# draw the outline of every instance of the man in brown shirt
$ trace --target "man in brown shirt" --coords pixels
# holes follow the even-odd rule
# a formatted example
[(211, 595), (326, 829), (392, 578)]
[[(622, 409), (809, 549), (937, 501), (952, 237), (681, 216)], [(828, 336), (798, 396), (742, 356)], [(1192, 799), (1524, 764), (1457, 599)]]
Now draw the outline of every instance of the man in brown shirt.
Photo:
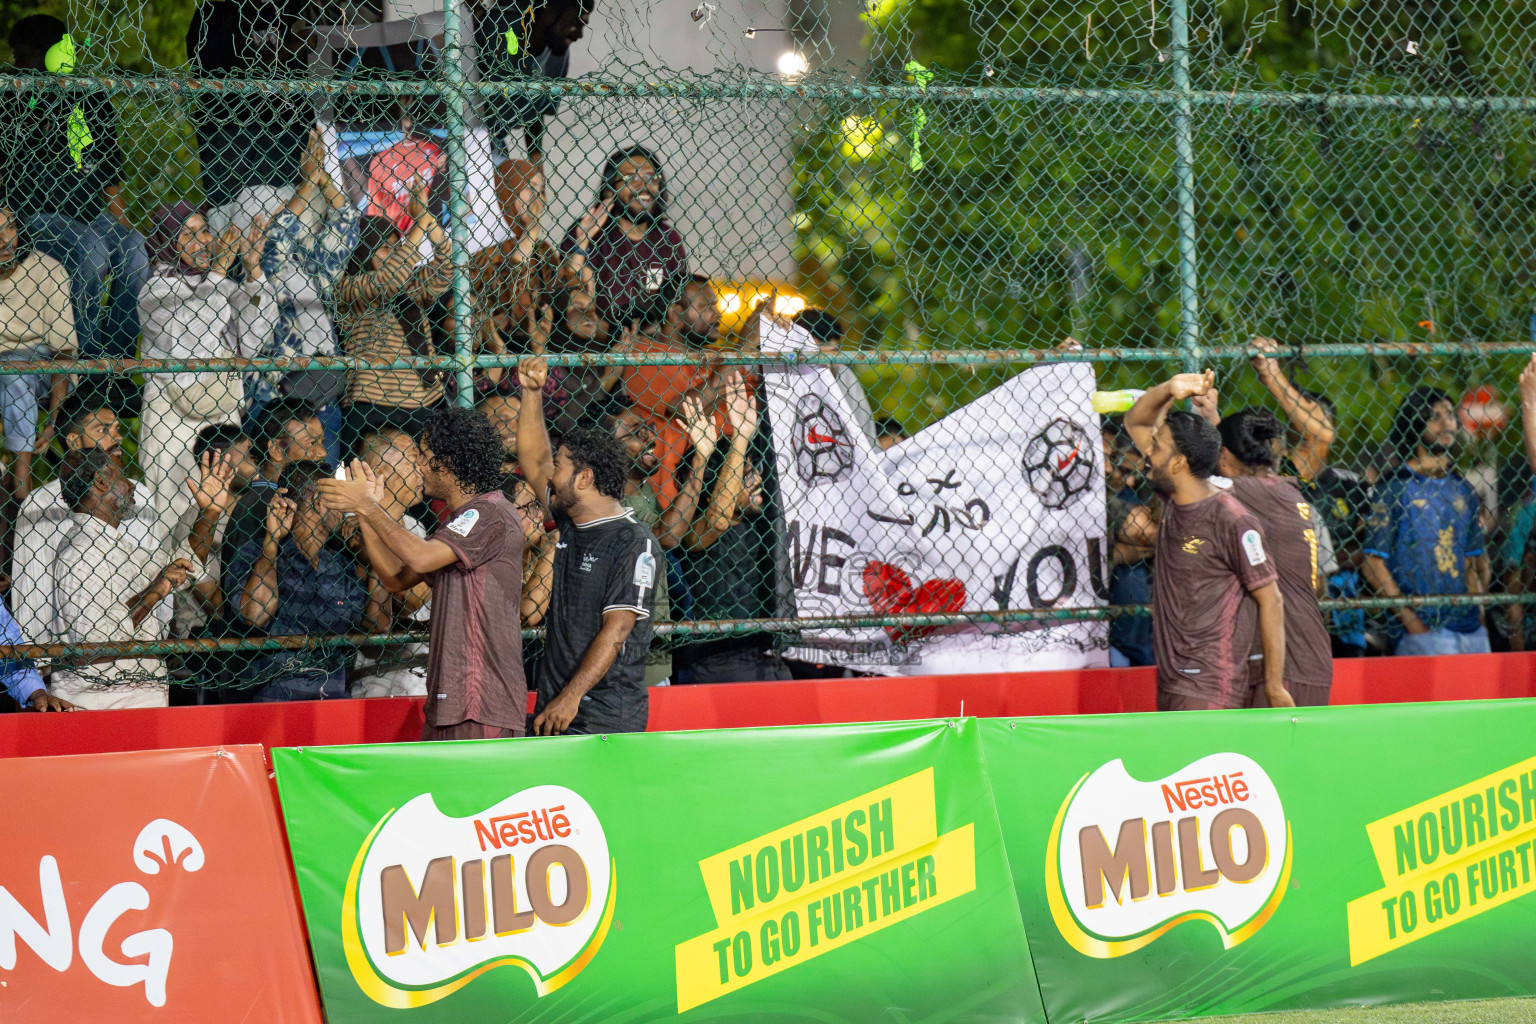
[[(1322, 581), (1318, 566), (1319, 531), (1316, 513), (1291, 480), (1278, 476), (1279, 453), (1276, 443), (1284, 438), (1285, 426), (1272, 414), (1262, 409), (1244, 409), (1221, 419), (1218, 427), (1222, 440), (1220, 470), (1232, 482), (1232, 492), (1261, 523), (1278, 573), (1278, 583), (1285, 602), (1286, 661), (1284, 683), (1299, 706), (1327, 706), (1332, 680), (1332, 644), (1317, 600)], [(1257, 703), (1262, 704), (1262, 654), (1255, 646), (1250, 664)]]
[(1285, 665), (1284, 604), (1258, 521), (1231, 493), (1212, 484), (1209, 478), (1216, 471), (1221, 445), (1217, 429), (1196, 413), (1170, 409), (1174, 402), (1207, 393), (1214, 385), (1214, 373), (1180, 374), (1146, 392), (1125, 416), (1124, 424), (1134, 443), (1148, 457), (1149, 479), (1166, 500), (1157, 540), (1153, 601), (1159, 711), (1248, 707), (1252, 698), (1248, 662), (1257, 629), (1264, 658), (1264, 690), (1271, 706), (1295, 706), (1282, 681)]
[(520, 610), (523, 527), (521, 512), (501, 493), (503, 440), (483, 412), (449, 406), (431, 414), (418, 441), (426, 496), (443, 499), (452, 511), (427, 540), (416, 536), (382, 507), (379, 479), (365, 462), (354, 460), (347, 479), (322, 481), (321, 493), (328, 506), (356, 513), (362, 526), (366, 553), (380, 580), (394, 594), (426, 581), (432, 589), (424, 740), (477, 739), (524, 735), (526, 719), (527, 689), (522, 663)]

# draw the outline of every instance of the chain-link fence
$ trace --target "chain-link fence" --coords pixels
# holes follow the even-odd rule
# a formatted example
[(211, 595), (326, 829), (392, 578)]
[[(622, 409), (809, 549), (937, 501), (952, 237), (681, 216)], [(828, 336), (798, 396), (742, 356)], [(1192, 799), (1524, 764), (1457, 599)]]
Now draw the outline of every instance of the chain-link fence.
[(1533, 24), (1529, 5), (1042, 0), (500, 1), (418, 11), (318, 0), (148, 1), (9, 12), (13, 68), (0, 81), (5, 214), (0, 214), (0, 322), (13, 644), (98, 701), (160, 700), (164, 683), (269, 695), (419, 692), (430, 592), (389, 593), (359, 553), (355, 526), (317, 501), (315, 484), (348, 458), (364, 458), (388, 484), (391, 511), (424, 534), (449, 511), (426, 492), (417, 434), (438, 408), (477, 405), (506, 440), (506, 492), (526, 517), (523, 617), (535, 653), (554, 546), (540, 501), (517, 476), (518, 359), (539, 353), (552, 367), (541, 403), (555, 430), (594, 429), (617, 438), (630, 460), (625, 498), (667, 549), (652, 680), (773, 676), (786, 655), (811, 671), (1057, 665), (1149, 657), (1148, 600), (1158, 508), (1142, 461), (1108, 417), (1096, 439), (1088, 392), (1146, 387), (1180, 369), (1215, 368), (1222, 412), (1263, 406), (1284, 425), (1274, 453), (1322, 516), (1318, 575), (1339, 653), (1390, 648), (1413, 623), (1468, 634), (1485, 615), (1499, 645), (1522, 647), (1533, 503), (1515, 398), (1532, 331)]

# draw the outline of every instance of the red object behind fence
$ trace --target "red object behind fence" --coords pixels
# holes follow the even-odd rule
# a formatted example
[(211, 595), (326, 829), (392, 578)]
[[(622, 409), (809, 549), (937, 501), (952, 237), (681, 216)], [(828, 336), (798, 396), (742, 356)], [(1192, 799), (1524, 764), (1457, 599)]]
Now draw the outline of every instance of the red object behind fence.
[[(656, 688), (651, 691), (651, 731), (955, 717), (963, 713), (975, 717), (1084, 714), (1152, 711), (1156, 702), (1152, 669), (1101, 669), (1080, 671), (821, 680)], [(423, 703), (418, 697), (94, 712), (0, 715), (0, 758), (258, 742), (268, 747), (410, 741), (420, 737)], [(1536, 653), (1336, 660), (1332, 704), (1357, 704), (1536, 697)]]
[(35, 758), (4, 763), (5, 813), (0, 823), (0, 930), (17, 938), (14, 963), (4, 965), (0, 1018), (10, 1022), (260, 1021), (272, 1024), (318, 1024), (321, 1019), (292, 877), (263, 752), (253, 745), (116, 753), (86, 758)]

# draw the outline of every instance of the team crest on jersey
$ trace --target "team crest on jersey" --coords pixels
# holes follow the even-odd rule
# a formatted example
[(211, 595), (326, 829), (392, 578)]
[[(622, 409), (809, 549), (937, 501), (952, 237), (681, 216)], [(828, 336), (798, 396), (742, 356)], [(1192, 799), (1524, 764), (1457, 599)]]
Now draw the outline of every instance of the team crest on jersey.
[(1199, 554), (1201, 546), (1206, 542), (1203, 538), (1193, 537), (1186, 537), (1181, 547), (1185, 553), (1194, 554)]

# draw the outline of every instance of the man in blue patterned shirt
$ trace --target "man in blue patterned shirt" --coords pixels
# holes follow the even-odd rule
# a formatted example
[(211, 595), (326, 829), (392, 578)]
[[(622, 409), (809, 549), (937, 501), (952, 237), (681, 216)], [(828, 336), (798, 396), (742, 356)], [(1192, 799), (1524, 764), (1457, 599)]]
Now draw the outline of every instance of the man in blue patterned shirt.
[[(1421, 387), (1410, 393), (1399, 409), (1388, 441), (1404, 460), (1400, 468), (1376, 486), (1367, 527), (1364, 574), (1379, 596), (1436, 596), (1486, 593), (1488, 567), (1477, 493), (1452, 467), (1458, 427), (1450, 397), (1435, 388)], [(1478, 606), (1467, 604), (1398, 607), (1392, 627), (1396, 655), (1484, 653), (1491, 649)]]
[[(0, 660), (0, 683), (12, 699), (26, 709), (38, 711), (75, 711), (81, 709), (65, 699), (51, 695), (47, 690), (33, 661), (29, 659)], [(29, 642), (4, 605), (0, 602), (0, 643), (8, 645), (21, 645)]]

